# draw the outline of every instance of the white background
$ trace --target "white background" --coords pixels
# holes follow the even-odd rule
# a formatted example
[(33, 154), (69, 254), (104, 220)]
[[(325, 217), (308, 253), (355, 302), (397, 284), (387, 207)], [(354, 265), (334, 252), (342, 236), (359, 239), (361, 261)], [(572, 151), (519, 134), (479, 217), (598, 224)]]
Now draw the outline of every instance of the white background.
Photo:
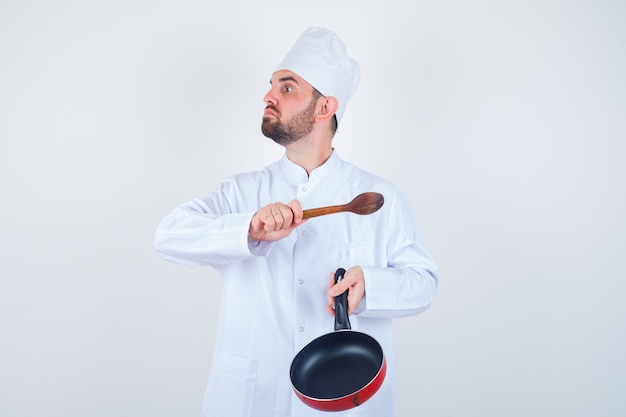
[(259, 134), (263, 99), (272, 70), (306, 26), (321, 25), (337, 31), (362, 67), (362, 82), (348, 109), (334, 144), (342, 157), (399, 184), (416, 208), (427, 245), (440, 266), (441, 288), (433, 307), (422, 315), (396, 321), (398, 376), (398, 417), (626, 416), (626, 302), (626, 4), (622, 1), (461, 1), (230, 1), (0, 1), (0, 415), (8, 417), (198, 416), (211, 358), (221, 282), (211, 268), (189, 268), (161, 261), (151, 246), (158, 220), (178, 204), (211, 191), (232, 173), (261, 168), (281, 156), (283, 150)]

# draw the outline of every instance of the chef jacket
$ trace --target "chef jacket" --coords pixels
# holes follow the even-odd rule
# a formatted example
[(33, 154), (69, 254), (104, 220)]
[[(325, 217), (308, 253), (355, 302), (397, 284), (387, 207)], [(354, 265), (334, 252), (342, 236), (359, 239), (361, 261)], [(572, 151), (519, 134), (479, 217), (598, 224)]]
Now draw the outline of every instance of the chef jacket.
[[(155, 237), (155, 247), (164, 259), (192, 266), (210, 265), (223, 275), (222, 295), (213, 360), (203, 406), (203, 417), (310, 417), (332, 415), (308, 407), (294, 395), (289, 375), (291, 360), (310, 341), (334, 330), (334, 318), (325, 311), (330, 273), (341, 267), (362, 266), (365, 282), (365, 296), (354, 314), (350, 317), (352, 329), (369, 334), (380, 343), (387, 361), (387, 374), (379, 391), (364, 404), (344, 412), (334, 412), (332, 416), (393, 417), (394, 361), (392, 339), (392, 318), (417, 314), (428, 308), (435, 296), (437, 284), (436, 266), (422, 243), (413, 213), (406, 198), (396, 186), (343, 160), (333, 150), (332, 157), (309, 174), (285, 156), (261, 171), (239, 174), (224, 181), (218, 190), (201, 199), (194, 199), (176, 208), (160, 222)], [(380, 210), (370, 215), (340, 213), (310, 219), (296, 228), (287, 238), (274, 242), (261, 242), (256, 248), (248, 241), (248, 229), (253, 213), (267, 204), (298, 199), (304, 209), (346, 203), (358, 194), (369, 191), (382, 193), (386, 201)]]

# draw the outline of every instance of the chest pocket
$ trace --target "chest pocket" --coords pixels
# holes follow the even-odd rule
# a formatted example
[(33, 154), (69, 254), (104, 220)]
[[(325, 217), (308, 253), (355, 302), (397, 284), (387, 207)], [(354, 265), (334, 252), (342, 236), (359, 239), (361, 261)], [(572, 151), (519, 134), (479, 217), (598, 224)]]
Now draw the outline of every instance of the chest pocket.
[(363, 266), (375, 266), (377, 262), (375, 250), (373, 245), (367, 244), (348, 242), (340, 242), (338, 252), (338, 265), (346, 269), (356, 265)]

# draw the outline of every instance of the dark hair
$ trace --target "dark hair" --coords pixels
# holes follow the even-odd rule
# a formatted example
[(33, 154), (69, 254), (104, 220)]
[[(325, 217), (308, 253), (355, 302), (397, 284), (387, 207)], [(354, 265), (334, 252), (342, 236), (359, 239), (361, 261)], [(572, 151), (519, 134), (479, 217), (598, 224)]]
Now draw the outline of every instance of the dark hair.
[[(334, 114), (331, 121), (330, 128), (332, 135), (334, 136), (336, 132), (338, 127), (338, 123), (337, 119), (336, 114)], [(325, 97), (320, 91), (315, 88), (313, 88), (313, 100), (317, 100), (321, 97)]]

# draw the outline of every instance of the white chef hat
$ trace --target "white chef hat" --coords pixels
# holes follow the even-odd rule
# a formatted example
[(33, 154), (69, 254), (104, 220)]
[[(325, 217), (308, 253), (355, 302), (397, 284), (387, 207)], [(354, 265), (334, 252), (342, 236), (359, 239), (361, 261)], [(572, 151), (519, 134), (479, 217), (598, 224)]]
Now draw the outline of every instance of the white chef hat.
[(355, 91), (360, 81), (360, 70), (358, 62), (349, 57), (343, 41), (332, 31), (318, 27), (311, 27), (302, 34), (275, 70), (289, 70), (300, 76), (325, 96), (331, 96), (336, 98), (338, 102), (338, 108), (336, 112), (337, 122), (341, 120), (347, 103)]

